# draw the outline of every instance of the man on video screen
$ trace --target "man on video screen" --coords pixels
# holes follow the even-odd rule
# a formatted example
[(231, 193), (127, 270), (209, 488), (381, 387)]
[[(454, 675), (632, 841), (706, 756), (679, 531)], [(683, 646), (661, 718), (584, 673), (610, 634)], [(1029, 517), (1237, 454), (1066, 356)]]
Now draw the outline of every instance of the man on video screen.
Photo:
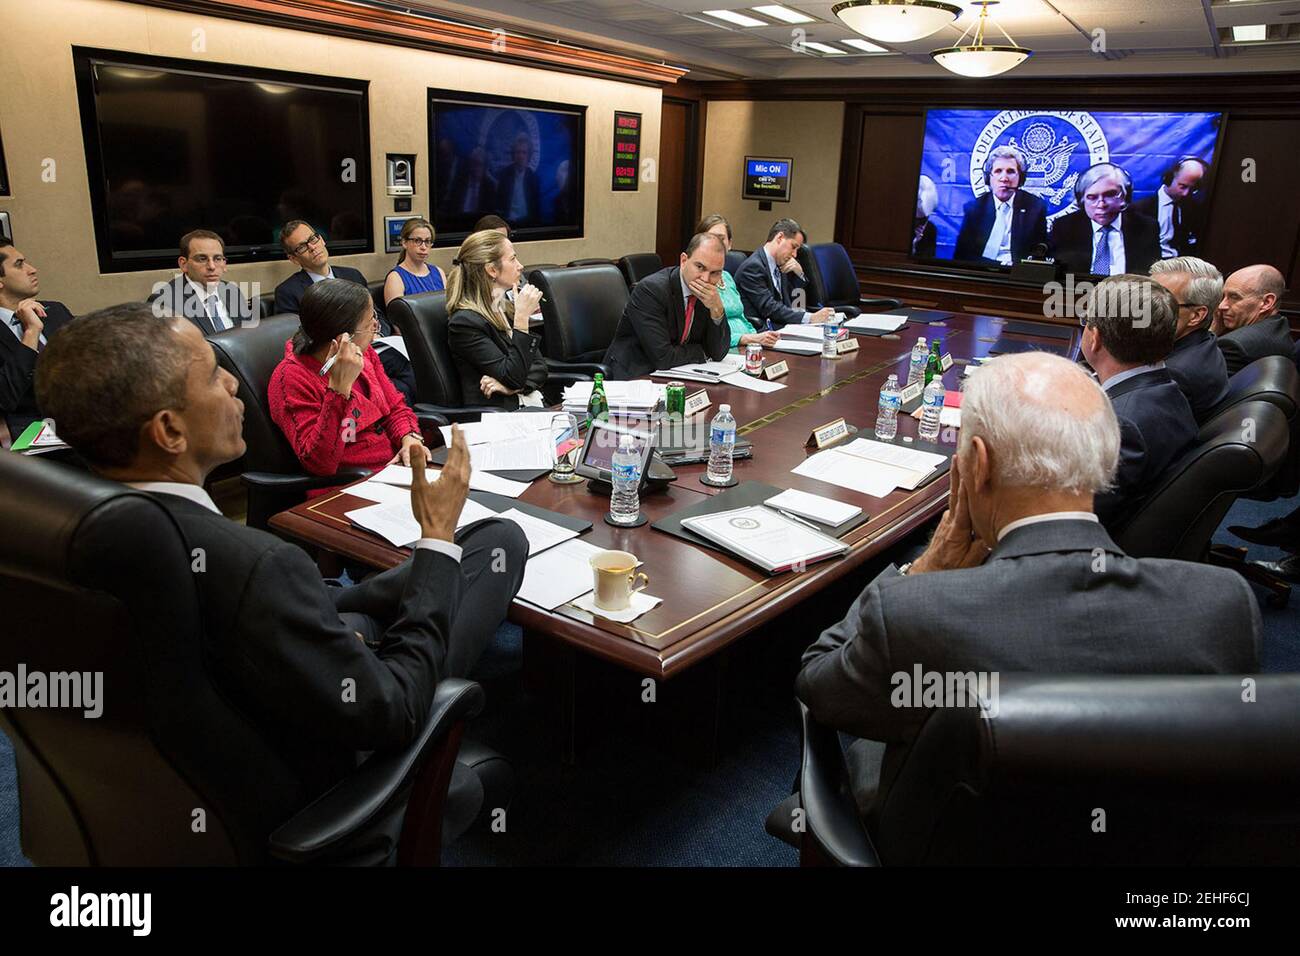
[(991, 151), (984, 165), (984, 179), (990, 191), (966, 204), (953, 256), (957, 260), (981, 261), (1008, 266), (1021, 259), (1037, 245), (1047, 243), (1046, 204), (1041, 198), (1022, 188), (1027, 170), (1027, 162), (1020, 150), (1010, 146), (1001, 146)]
[(1154, 220), (1159, 226), (1162, 258), (1169, 258), (1196, 255), (1204, 223), (1204, 206), (1199, 198), (1209, 169), (1205, 161), (1195, 156), (1182, 156), (1162, 172), (1161, 185), (1154, 195), (1133, 203), (1132, 210)]
[(1056, 220), (1051, 231), (1051, 247), (1056, 260), (1064, 263), (1070, 273), (1107, 276), (1128, 273), (1144, 274), (1161, 256), (1159, 230), (1155, 221), (1130, 209), (1133, 188), (1131, 178), (1123, 168), (1113, 163), (1101, 162), (1089, 167), (1076, 182), (1074, 192), (1078, 209)]

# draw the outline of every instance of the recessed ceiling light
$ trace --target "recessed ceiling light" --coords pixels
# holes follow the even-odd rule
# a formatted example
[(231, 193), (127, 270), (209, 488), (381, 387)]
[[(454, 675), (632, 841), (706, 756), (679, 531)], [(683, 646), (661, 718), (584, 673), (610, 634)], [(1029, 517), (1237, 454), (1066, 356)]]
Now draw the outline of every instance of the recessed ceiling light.
[(779, 5), (754, 6), (752, 9), (769, 17), (791, 24), (813, 22), (813, 18), (795, 10)]
[(829, 45), (824, 43), (807, 41), (803, 45), (806, 47), (828, 55), (846, 55), (846, 51)]
[(744, 27), (751, 27), (768, 25), (763, 21), (734, 10), (704, 10), (703, 14)]
[(1260, 25), (1234, 26), (1232, 29), (1234, 41), (1240, 42), (1261, 41), (1267, 39), (1267, 29), (1265, 25), (1259, 24)]
[(877, 53), (882, 53), (889, 52), (884, 48), (868, 41), (854, 38), (856, 39), (848, 39), (841, 41), (846, 45), (851, 46), (866, 52)]

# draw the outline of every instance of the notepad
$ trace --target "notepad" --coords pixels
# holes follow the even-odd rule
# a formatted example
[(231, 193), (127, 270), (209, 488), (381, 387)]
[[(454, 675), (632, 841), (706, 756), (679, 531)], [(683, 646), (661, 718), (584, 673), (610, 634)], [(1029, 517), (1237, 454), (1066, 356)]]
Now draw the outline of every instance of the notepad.
[(862, 512), (861, 508), (844, 502), (794, 489), (788, 489), (764, 501), (768, 506), (782, 510), (834, 527), (852, 519)]
[(908, 319), (906, 314), (900, 315), (896, 313), (878, 313), (861, 315), (849, 320), (844, 324), (847, 329), (860, 331), (895, 332), (907, 323)]
[(792, 520), (767, 507), (749, 506), (736, 509), (683, 519), (682, 526), (771, 574), (778, 573), (847, 553), (849, 546), (808, 526)]
[(499, 514), (499, 517), (516, 522), (524, 532), (529, 544), (529, 557), (551, 548), (578, 535), (579, 531), (558, 525), (512, 508)]
[(799, 338), (782, 337), (771, 348), (771, 350), (796, 354), (812, 355), (822, 353), (822, 346), (820, 341), (813, 341), (809, 339)]

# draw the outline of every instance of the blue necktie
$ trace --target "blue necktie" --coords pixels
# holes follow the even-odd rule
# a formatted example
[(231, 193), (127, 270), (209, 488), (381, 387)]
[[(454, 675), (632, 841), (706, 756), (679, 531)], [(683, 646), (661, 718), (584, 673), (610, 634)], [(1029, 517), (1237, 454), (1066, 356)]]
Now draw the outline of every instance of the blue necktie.
[(1109, 235), (1113, 230), (1113, 226), (1107, 225), (1099, 230), (1098, 243), (1092, 266), (1093, 274), (1109, 276), (1111, 267), (1111, 257), (1109, 245)]

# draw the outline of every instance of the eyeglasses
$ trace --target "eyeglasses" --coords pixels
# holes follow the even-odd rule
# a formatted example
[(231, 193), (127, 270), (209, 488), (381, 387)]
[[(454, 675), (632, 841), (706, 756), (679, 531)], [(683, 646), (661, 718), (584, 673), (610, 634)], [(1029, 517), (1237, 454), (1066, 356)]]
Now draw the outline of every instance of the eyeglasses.
[(224, 255), (210, 256), (200, 254), (188, 258), (201, 266), (206, 265), (210, 262), (220, 265), (226, 263), (227, 259)]
[(303, 255), (307, 251), (309, 247), (314, 246), (321, 242), (322, 238), (319, 233), (313, 233), (309, 238), (292, 248), (292, 253), (297, 256)]
[(1110, 190), (1103, 193), (1097, 194), (1085, 194), (1084, 198), (1086, 202), (1090, 203), (1109, 202), (1116, 202), (1122, 197), (1122, 190)]
[(424, 247), (426, 246), (431, 247), (433, 242), (431, 238), (427, 239), (423, 238), (415, 238), (411, 237), (404, 240), (420, 247)]

